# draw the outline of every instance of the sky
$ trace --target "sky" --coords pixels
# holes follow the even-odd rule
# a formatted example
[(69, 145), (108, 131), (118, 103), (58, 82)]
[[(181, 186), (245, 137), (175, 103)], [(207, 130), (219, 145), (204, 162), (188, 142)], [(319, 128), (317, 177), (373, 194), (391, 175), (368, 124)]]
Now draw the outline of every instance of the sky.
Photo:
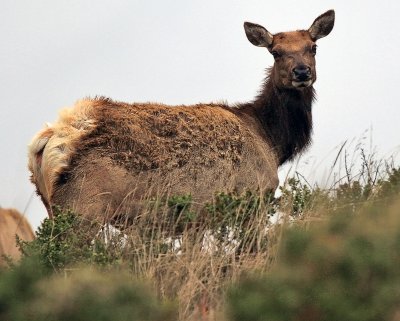
[[(294, 164), (311, 182), (324, 180), (342, 143), (351, 151), (360, 141), (383, 158), (399, 153), (400, 140), (398, 99), (400, 43), (398, 14), (400, 3), (394, 0), (335, 0), (272, 1), (262, 0), (148, 0), (144, 1), (100, 0), (0, 0), (0, 91), (1, 95), (0, 146), (2, 153), (0, 160), (0, 207), (15, 207), (25, 214), (35, 228), (47, 214), (29, 180), (27, 165), (27, 145), (34, 134), (42, 128), (45, 122), (54, 122), (61, 108), (73, 105), (77, 99), (99, 95), (126, 102), (160, 102), (168, 104), (191, 104), (200, 102), (225, 101), (232, 104), (252, 100), (257, 93), (265, 74), (265, 69), (273, 64), (273, 59), (266, 49), (255, 47), (248, 42), (243, 29), (243, 21), (261, 24), (272, 33), (308, 28), (317, 16), (330, 9), (336, 10), (336, 22), (332, 33), (318, 42), (317, 67), (318, 80), (315, 85), (318, 100), (313, 107), (314, 130), (312, 147)], [(293, 164), (288, 164), (279, 171), (282, 180)]]

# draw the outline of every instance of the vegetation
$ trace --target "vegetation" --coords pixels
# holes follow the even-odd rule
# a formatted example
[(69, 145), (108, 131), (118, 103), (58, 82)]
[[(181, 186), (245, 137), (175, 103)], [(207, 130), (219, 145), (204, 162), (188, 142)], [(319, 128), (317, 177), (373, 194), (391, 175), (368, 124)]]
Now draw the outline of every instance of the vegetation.
[(400, 201), (390, 206), (382, 206), (380, 201), (357, 210), (357, 215), (352, 215), (351, 207), (346, 207), (331, 217), (328, 222), (314, 224), (307, 229), (301, 224), (296, 224), (285, 232), (278, 262), (268, 275), (248, 277), (232, 288), (229, 294), (229, 313), (231, 321), (266, 320), (270, 321), (287, 320), (311, 321), (316, 320), (337, 320), (358, 321), (399, 320), (400, 312), (400, 272), (399, 268), (400, 260)]
[(7, 271), (3, 271), (0, 275), (0, 320), (30, 320), (34, 321), (51, 320), (61, 321), (66, 320), (114, 320), (161, 321), (176, 320), (176, 314), (172, 304), (165, 302), (161, 303), (147, 286), (141, 282), (132, 280), (130, 276), (123, 273), (109, 273), (105, 274), (88, 267), (74, 270), (64, 270), (64, 274), (52, 273), (36, 260), (31, 258), (25, 258), (19, 266)]
[[(347, 320), (351, 321), (400, 320), (400, 273), (398, 267), (400, 260), (400, 168), (377, 162), (365, 156), (359, 173), (351, 173), (352, 168), (345, 165), (345, 174), (330, 188), (311, 187), (299, 173), (289, 179), (278, 197), (249, 190), (242, 195), (222, 193), (216, 195), (214, 201), (201, 207), (193, 203), (190, 195), (175, 196), (168, 199), (150, 199), (143, 215), (113, 224), (120, 229), (85, 221), (81, 216), (55, 209), (55, 220), (45, 219), (36, 234), (36, 240), (29, 243), (18, 241), (24, 258), (0, 273), (0, 320), (222, 320), (226, 321), (267, 320)], [(271, 224), (271, 216), (279, 223)]]
[(344, 182), (329, 190), (311, 189), (296, 178), (289, 179), (288, 187), (282, 193), (283, 201), (290, 205), (291, 214), (295, 216), (301, 215), (302, 219), (292, 220), (290, 226), (284, 230), (279, 253), (275, 264), (268, 273), (259, 274), (255, 271), (245, 276), (229, 290), (226, 309), (229, 321), (275, 321), (284, 320), (315, 321), (336, 320), (359, 321), (393, 321), (400, 320), (400, 272), (398, 268), (400, 261), (400, 169), (384, 165), (385, 171), (379, 171), (373, 162), (367, 162), (365, 157), (361, 172), (353, 179), (349, 178), (353, 177), (348, 170)]

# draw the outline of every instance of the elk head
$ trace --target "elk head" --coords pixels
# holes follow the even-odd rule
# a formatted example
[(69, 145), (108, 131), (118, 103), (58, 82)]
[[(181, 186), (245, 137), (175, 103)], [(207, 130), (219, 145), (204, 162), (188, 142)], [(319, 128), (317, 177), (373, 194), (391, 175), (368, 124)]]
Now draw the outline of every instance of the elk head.
[(275, 63), (271, 70), (271, 78), (275, 86), (279, 88), (296, 89), (300, 89), (312, 86), (316, 79), (315, 60), (317, 49), (316, 41), (328, 35), (334, 26), (335, 14), (333, 10), (330, 10), (316, 18), (309, 30), (301, 30), (289, 32), (284, 32), (273, 35), (265, 28), (257, 24), (245, 22), (244, 26), (247, 37), (252, 44), (259, 47), (266, 47), (275, 59)]

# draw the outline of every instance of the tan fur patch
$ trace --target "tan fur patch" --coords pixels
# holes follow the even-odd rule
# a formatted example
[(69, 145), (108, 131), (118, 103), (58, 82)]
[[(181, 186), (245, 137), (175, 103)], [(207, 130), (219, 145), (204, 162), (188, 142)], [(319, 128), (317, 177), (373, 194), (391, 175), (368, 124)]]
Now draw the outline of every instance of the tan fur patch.
[(0, 266), (4, 264), (2, 257), (3, 254), (10, 257), (14, 260), (18, 259), (21, 255), (16, 245), (16, 235), (18, 235), (22, 240), (27, 241), (32, 241), (35, 237), (32, 228), (28, 222), (17, 210), (13, 209), (6, 209), (0, 208)]
[(39, 132), (32, 140), (28, 148), (28, 167), (32, 174), (31, 180), (37, 187), (38, 191), (44, 199), (50, 202), (54, 187), (59, 174), (68, 166), (71, 157), (75, 150), (75, 146), (79, 139), (95, 127), (95, 123), (93, 113), (93, 104), (91, 100), (80, 100), (74, 107), (61, 110), (58, 121), (53, 125), (46, 124), (46, 127)]

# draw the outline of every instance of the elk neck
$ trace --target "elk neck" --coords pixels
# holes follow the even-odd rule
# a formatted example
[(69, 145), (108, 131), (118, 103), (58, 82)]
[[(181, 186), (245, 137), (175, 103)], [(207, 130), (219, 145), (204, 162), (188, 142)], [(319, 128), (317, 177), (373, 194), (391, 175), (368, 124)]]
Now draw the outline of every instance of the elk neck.
[(275, 83), (269, 71), (265, 80), (260, 93), (252, 102), (242, 105), (241, 109), (254, 115), (259, 121), (265, 133), (267, 139), (272, 145), (277, 154), (280, 165), (293, 158), (307, 148), (311, 141), (312, 125), (312, 115), (311, 110), (315, 95), (313, 87), (298, 89), (279, 88)]

